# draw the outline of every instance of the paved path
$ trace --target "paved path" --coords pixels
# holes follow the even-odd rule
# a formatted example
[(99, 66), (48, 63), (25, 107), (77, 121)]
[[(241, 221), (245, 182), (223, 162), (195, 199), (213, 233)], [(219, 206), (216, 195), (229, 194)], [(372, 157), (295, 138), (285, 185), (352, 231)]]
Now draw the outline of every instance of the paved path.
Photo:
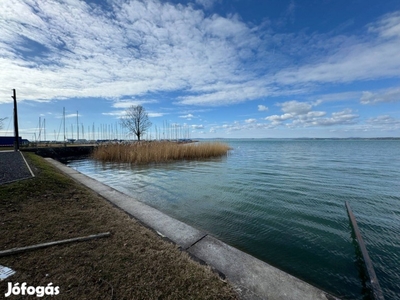
[(18, 152), (12, 151), (0, 151), (0, 185), (11, 182), (29, 178), (34, 177), (34, 175), (31, 170), (24, 157), (23, 156), (22, 152), (16, 151)]

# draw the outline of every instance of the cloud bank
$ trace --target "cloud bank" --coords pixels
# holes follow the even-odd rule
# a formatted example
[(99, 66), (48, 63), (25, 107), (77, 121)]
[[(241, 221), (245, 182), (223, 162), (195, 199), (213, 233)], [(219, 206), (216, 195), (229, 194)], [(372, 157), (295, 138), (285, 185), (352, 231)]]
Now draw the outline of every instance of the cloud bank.
[[(263, 98), (309, 92), (326, 83), (342, 83), (399, 77), (400, 53), (398, 46), (400, 42), (400, 12), (391, 13), (368, 25), (360, 36), (336, 36), (320, 33), (304, 34), (280, 33), (266, 27), (246, 23), (234, 14), (226, 17), (215, 14), (210, 15), (190, 4), (185, 5), (153, 0), (143, 1), (114, 1), (101, 6), (76, 0), (63, 1), (12, 0), (0, 2), (0, 63), (2, 67), (0, 93), (8, 95), (13, 87), (18, 89), (22, 100), (48, 101), (55, 99), (98, 97), (117, 99), (124, 97), (134, 97), (141, 99), (160, 93), (180, 92), (174, 104), (205, 106), (220, 106)], [(308, 107), (290, 107), (282, 107), (283, 115), (274, 117), (275, 121), (282, 120), (295, 113), (289, 109), (306, 111)], [(378, 96), (366, 93), (360, 101), (365, 104), (382, 101)], [(197, 4), (207, 8), (211, 8), (215, 1), (197, 0)], [(385, 100), (393, 97), (387, 94)]]

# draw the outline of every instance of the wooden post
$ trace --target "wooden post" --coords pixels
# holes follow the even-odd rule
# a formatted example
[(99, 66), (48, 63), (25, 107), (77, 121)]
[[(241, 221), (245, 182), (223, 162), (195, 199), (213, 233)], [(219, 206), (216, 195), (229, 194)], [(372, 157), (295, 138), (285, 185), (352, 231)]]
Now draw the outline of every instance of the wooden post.
[(0, 251), (0, 257), (11, 255), (28, 251), (33, 250), (44, 248), (52, 246), (65, 244), (68, 243), (85, 241), (98, 238), (107, 237), (111, 235), (111, 233), (109, 232), (104, 232), (106, 233), (102, 233), (88, 236), (74, 238), (63, 240), (33, 245), (31, 246), (16, 248)]
[(346, 201), (345, 203), (347, 210), (356, 238), (363, 257), (364, 261), (370, 280), (374, 298), (375, 299), (383, 300), (384, 298), (383, 294), (376, 275), (374, 269), (373, 265), (368, 253), (360, 232), (354, 215), (352, 211), (348, 202)]
[(13, 89), (13, 94), (12, 98), (14, 99), (14, 132), (15, 136), (14, 147), (14, 151), (18, 151), (19, 149), (19, 139), (18, 122), (17, 104), (16, 99), (16, 91), (17, 90)]

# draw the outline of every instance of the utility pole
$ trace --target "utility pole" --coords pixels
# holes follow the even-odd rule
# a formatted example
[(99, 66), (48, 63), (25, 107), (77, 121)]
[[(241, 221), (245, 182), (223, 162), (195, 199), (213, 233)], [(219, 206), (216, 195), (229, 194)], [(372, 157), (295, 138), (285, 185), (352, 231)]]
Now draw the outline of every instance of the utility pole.
[(16, 97), (16, 91), (17, 90), (13, 89), (13, 95), (12, 97), (14, 101), (14, 130), (15, 136), (14, 147), (14, 151), (19, 151), (19, 139), (18, 122), (17, 104)]

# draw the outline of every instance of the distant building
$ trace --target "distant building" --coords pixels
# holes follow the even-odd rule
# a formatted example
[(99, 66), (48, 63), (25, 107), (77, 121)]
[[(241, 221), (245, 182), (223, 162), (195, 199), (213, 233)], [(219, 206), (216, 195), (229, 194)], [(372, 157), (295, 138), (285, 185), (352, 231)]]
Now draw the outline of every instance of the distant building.
[[(0, 147), (14, 147), (15, 136), (0, 136)], [(22, 139), (23, 138), (19, 137), (19, 144), (22, 145)]]
[(75, 143), (80, 144), (86, 144), (89, 142), (85, 139), (77, 139), (75, 142)]

